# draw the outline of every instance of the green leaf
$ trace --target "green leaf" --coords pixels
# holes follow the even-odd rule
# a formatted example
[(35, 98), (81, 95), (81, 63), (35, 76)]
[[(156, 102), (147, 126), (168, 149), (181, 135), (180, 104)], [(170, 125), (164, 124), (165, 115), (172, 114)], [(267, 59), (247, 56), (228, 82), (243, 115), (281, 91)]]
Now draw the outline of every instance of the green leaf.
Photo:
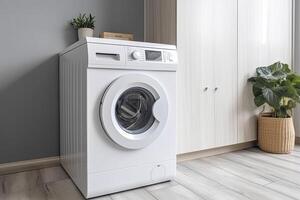
[(90, 15), (92, 14), (86, 15), (85, 13), (83, 14), (80, 13), (78, 17), (73, 19), (71, 22), (71, 26), (72, 25), (74, 29), (85, 28), (92, 28), (92, 29), (94, 28), (95, 20), (95, 16)]
[(293, 85), (296, 89), (300, 89), (300, 83), (296, 83)]
[(287, 80), (291, 82), (291, 83), (295, 88), (299, 88), (300, 90), (300, 76), (297, 75), (293, 73), (292, 73), (288, 75)]
[(288, 65), (286, 64), (284, 64), (280, 62), (277, 62), (273, 64), (267, 67), (270, 68), (272, 73), (279, 72), (283, 72), (285, 74), (292, 72), (291, 71)]
[(270, 68), (266, 67), (258, 67), (256, 70), (256, 72), (259, 77), (267, 78), (271, 78), (272, 76), (272, 72)]
[(264, 95), (258, 95), (260, 96), (256, 96), (254, 99), (254, 102), (257, 107), (259, 107), (266, 103), (266, 101), (264, 97), (262, 96)]
[(273, 89), (277, 96), (286, 97), (290, 98), (298, 102), (300, 102), (300, 98), (297, 88), (295, 88), (291, 82), (287, 80), (282, 82), (282, 86), (279, 86)]
[(287, 74), (283, 71), (276, 71), (272, 73), (273, 80), (274, 79), (279, 79), (286, 78)]
[(280, 98), (269, 88), (265, 88), (263, 89), (262, 90), (262, 94), (264, 98), (265, 98), (267, 103), (271, 106), (276, 109), (280, 108)]
[(288, 117), (292, 114), (292, 109), (296, 107), (297, 103), (300, 103), (300, 76), (292, 72), (288, 65), (280, 62), (277, 62), (269, 66), (258, 67), (256, 71), (257, 76), (252, 77), (247, 80), (252, 83), (253, 87), (252, 90), (255, 97), (254, 100), (256, 106), (260, 106), (266, 103), (274, 109), (274, 113), (276, 117)]
[(282, 108), (279, 109), (275, 111), (276, 115), (276, 117), (281, 118), (285, 118), (289, 117), (287, 109), (282, 107)]
[(289, 100), (287, 105), (286, 108), (288, 109), (292, 109), (296, 107), (296, 102), (292, 100)]
[(279, 63), (281, 62), (277, 62), (269, 66), (265, 67), (258, 67), (256, 70), (257, 76), (260, 77), (267, 79), (273, 79), (275, 80), (282, 79), (286, 78), (288, 73), (290, 73), (290, 70), (287, 64)]
[(253, 93), (255, 97), (260, 96), (258, 95), (262, 95), (262, 88), (259, 87), (259, 84), (254, 84), (252, 88)]
[(248, 79), (248, 82), (254, 82), (252, 83), (256, 82), (257, 78), (258, 77), (252, 77)]
[(289, 68), (288, 64), (282, 64), (282, 70), (286, 73), (290, 73), (291, 71), (290, 66)]
[(259, 87), (261, 88), (268, 87), (270, 88), (275, 87), (278, 81), (273, 79), (268, 79), (261, 77), (257, 77), (256, 80), (256, 85), (260, 85)]
[(287, 97), (289, 88), (289, 86), (279, 86), (274, 88), (273, 87), (273, 91), (277, 94), (275, 95), (280, 96), (285, 97), (283, 96)]

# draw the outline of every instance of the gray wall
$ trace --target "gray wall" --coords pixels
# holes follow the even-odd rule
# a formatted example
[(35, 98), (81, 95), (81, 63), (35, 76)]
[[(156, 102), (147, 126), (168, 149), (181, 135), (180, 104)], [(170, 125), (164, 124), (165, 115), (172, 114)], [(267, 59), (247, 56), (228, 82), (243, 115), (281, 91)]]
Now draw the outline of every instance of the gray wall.
[(17, 0), (0, 0), (0, 7), (0, 130), (0, 163), (53, 156), (59, 155), (59, 131), (58, 74), (58, 53), (66, 47), (77, 40), (77, 34), (69, 24), (69, 20), (82, 12), (91, 13), (96, 16), (96, 36), (100, 31), (133, 32), (136, 40), (143, 40), (143, 0), (137, 0)]

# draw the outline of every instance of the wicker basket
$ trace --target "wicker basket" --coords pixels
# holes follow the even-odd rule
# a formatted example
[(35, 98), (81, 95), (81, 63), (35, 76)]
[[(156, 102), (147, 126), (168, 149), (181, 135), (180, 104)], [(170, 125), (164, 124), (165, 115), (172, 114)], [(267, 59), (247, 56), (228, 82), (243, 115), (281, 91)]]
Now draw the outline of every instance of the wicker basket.
[(267, 152), (274, 153), (289, 153), (293, 150), (295, 142), (295, 132), (294, 128), (293, 119), (291, 118), (273, 118), (271, 114), (269, 113), (264, 113), (259, 116), (258, 123), (258, 142), (260, 149)]

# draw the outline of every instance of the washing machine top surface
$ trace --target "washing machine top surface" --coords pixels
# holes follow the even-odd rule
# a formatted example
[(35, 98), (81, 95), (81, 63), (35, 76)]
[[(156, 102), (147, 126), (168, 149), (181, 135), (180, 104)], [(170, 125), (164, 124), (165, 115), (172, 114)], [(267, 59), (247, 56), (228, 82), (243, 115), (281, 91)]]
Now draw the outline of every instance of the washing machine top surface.
[(114, 45), (129, 46), (139, 47), (156, 48), (161, 49), (176, 50), (176, 46), (174, 45), (165, 44), (153, 43), (146, 42), (132, 41), (120, 40), (112, 39), (89, 37), (84, 38), (86, 39), (80, 40), (71, 45), (61, 52), (60, 51), (60, 55), (62, 55), (80, 46), (88, 43), (99, 44), (107, 44)]
[(127, 41), (109, 39), (93, 38), (86, 38), (85, 40), (79, 41), (69, 47), (60, 54), (61, 56), (67, 54), (68, 52), (75, 51), (79, 49), (84, 49), (80, 55), (83, 59), (87, 58), (87, 63), (86, 67), (91, 68), (119, 69), (147, 70), (170, 71), (176, 71), (177, 61), (177, 55), (176, 46), (172, 45), (161, 44), (141, 42)]

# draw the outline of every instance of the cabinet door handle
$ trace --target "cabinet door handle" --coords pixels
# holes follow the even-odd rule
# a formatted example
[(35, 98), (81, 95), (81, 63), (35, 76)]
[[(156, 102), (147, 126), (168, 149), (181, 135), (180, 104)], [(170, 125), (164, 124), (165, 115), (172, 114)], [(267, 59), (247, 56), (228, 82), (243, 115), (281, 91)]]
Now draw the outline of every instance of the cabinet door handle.
[(206, 87), (204, 89), (205, 92), (209, 90), (208, 89), (210, 88)]
[(216, 86), (214, 90), (216, 91), (220, 88), (217, 87)]

